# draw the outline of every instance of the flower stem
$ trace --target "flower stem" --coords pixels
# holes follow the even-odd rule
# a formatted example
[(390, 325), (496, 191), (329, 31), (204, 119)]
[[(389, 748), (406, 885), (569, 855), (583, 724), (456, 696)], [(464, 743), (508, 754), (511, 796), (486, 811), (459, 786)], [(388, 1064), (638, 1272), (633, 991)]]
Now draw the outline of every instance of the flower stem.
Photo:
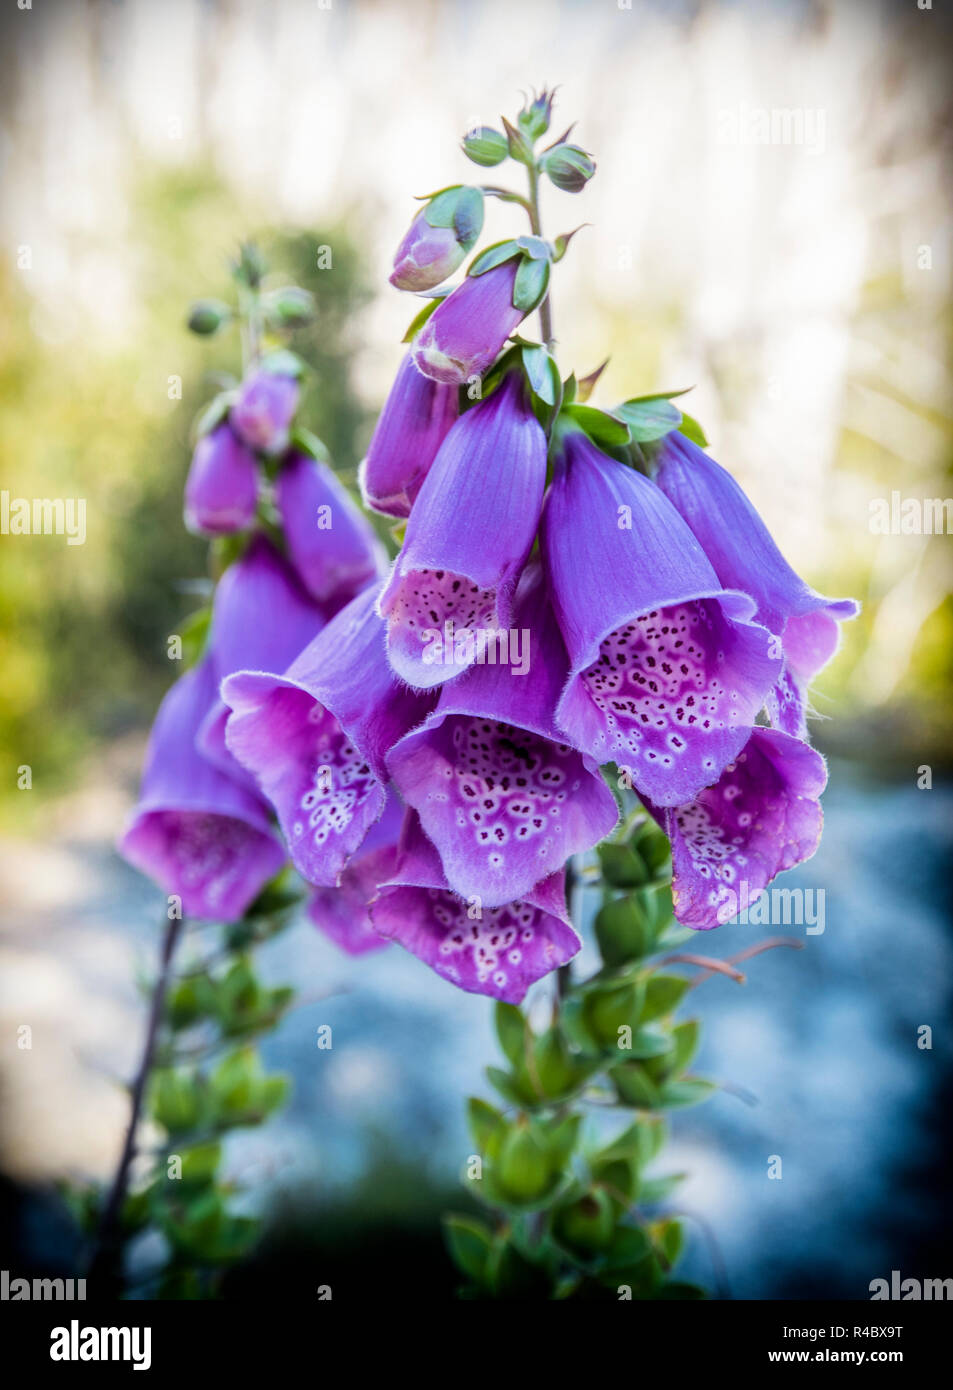
[(131, 1164), (136, 1152), (136, 1135), (146, 1088), (151, 1070), (174, 953), (183, 927), (183, 918), (175, 917), (167, 923), (160, 954), (159, 972), (153, 990), (145, 1039), (140, 1064), (131, 1089), (131, 1113), (120, 1158), (101, 1217), (89, 1269), (90, 1281), (102, 1280), (101, 1288), (93, 1292), (107, 1296), (114, 1291), (118, 1282), (121, 1247), (121, 1214), (128, 1187)]
[[(542, 236), (539, 200), (539, 169), (534, 161), (528, 168), (529, 182), (529, 192), (528, 207), (531, 229), (534, 235)], [(551, 296), (548, 292), (539, 307), (539, 312), (541, 335), (548, 350), (552, 351), (555, 342)]]

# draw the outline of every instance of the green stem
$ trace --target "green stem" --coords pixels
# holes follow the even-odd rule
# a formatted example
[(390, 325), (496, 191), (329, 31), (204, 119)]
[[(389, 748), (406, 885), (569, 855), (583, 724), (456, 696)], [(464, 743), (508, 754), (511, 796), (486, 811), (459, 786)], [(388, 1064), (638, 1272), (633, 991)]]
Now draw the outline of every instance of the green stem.
[[(528, 167), (529, 183), (528, 209), (531, 228), (534, 235), (542, 236), (541, 220), (539, 202), (539, 169), (535, 162)], [(552, 351), (555, 342), (551, 296), (548, 292), (539, 307), (539, 312), (541, 335), (548, 350)]]
[(121, 1155), (100, 1220), (94, 1252), (89, 1267), (89, 1281), (102, 1281), (100, 1289), (93, 1288), (95, 1294), (107, 1294), (113, 1291), (118, 1282), (122, 1243), (121, 1236), (122, 1209), (128, 1189), (131, 1164), (136, 1152), (136, 1135), (153, 1060), (174, 953), (183, 927), (183, 918), (176, 917), (168, 921), (161, 948), (159, 971), (153, 991), (142, 1055), (131, 1092), (132, 1108)]

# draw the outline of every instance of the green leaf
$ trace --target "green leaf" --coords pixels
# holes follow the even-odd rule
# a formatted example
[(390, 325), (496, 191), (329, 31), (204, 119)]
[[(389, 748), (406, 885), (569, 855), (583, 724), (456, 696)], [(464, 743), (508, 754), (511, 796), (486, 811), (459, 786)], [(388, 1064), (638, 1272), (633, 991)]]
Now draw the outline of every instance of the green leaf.
[[(617, 1048), (621, 1047), (620, 1030), (630, 1030), (633, 1034), (637, 1028), (643, 1004), (644, 988), (640, 982), (599, 984), (587, 990), (583, 1000), (583, 1018), (589, 1034), (599, 1046)], [(624, 1055), (629, 1055), (626, 1048)]]
[(641, 1022), (644, 1024), (669, 1014), (675, 1009), (689, 987), (689, 981), (682, 977), (662, 974), (653, 974), (648, 978)]
[(684, 1107), (699, 1103), (707, 1099), (717, 1088), (713, 1083), (697, 1078), (684, 1078), (668, 1082), (663, 1085), (660, 1092), (659, 1103), (666, 1107)]
[(538, 260), (523, 256), (518, 267), (513, 288), (512, 302), (514, 307), (524, 313), (529, 313), (544, 299), (548, 288), (550, 276), (550, 262), (546, 260)]
[(638, 901), (632, 895), (612, 900), (601, 908), (596, 916), (594, 926), (597, 941), (603, 960), (608, 967), (615, 968), (641, 958), (651, 952), (654, 944), (653, 924)]
[(486, 248), (474, 259), (467, 272), (469, 276), (479, 276), (521, 254), (519, 247), (514, 239), (509, 239), (493, 244)]
[(548, 406), (555, 407), (560, 400), (562, 385), (557, 364), (554, 359), (544, 346), (540, 345), (523, 345), (521, 349), (522, 362), (532, 390)]
[(268, 353), (260, 360), (260, 369), (267, 373), (276, 375), (289, 376), (299, 379), (307, 373), (308, 369), (307, 365), (301, 357), (289, 349), (281, 348)]
[(306, 454), (312, 458), (330, 466), (331, 458), (328, 449), (320, 439), (310, 431), (297, 423), (290, 431), (289, 440), (290, 445), (295, 449)]
[(526, 1045), (527, 1023), (518, 1007), (499, 1001), (495, 1004), (494, 1019), (497, 1036), (501, 1049), (508, 1060), (514, 1065), (521, 1065), (525, 1057)]
[(429, 297), (423, 307), (414, 317), (408, 327), (401, 341), (406, 344), (412, 341), (449, 292), (443, 291)]
[(515, 1076), (499, 1068), (490, 1066), (485, 1069), (485, 1074), (488, 1080), (504, 1099), (517, 1106), (521, 1107), (535, 1104), (539, 1099), (522, 1086)]
[(706, 448), (709, 442), (700, 424), (691, 416), (682, 411), (682, 418), (679, 431), (701, 448)]
[(628, 425), (614, 415), (591, 406), (580, 404), (573, 404), (563, 407), (563, 412), (583, 429), (596, 446), (614, 448), (622, 447), (630, 442), (630, 434)]
[(548, 242), (540, 236), (529, 234), (525, 234), (517, 237), (515, 241), (526, 257), (533, 260), (550, 260), (552, 256), (552, 248)]
[(621, 1225), (616, 1228), (606, 1255), (606, 1270), (613, 1270), (638, 1264), (652, 1253), (651, 1241), (645, 1231), (639, 1227)]
[(643, 1179), (640, 1185), (639, 1196), (640, 1203), (647, 1205), (667, 1201), (679, 1185), (688, 1175), (684, 1173), (678, 1173), (655, 1178)]
[(707, 1299), (707, 1293), (703, 1288), (697, 1285), (680, 1281), (670, 1281), (660, 1285), (654, 1296), (659, 1300), (666, 1300), (693, 1301)]
[(490, 1229), (476, 1219), (460, 1215), (449, 1214), (443, 1218), (444, 1231), (450, 1255), (459, 1269), (477, 1284), (482, 1286), (486, 1281), (487, 1269), (493, 1237)]
[(682, 1251), (684, 1243), (684, 1229), (681, 1222), (673, 1218), (664, 1220), (652, 1226), (652, 1236), (664, 1259), (665, 1264), (670, 1268), (676, 1263)]
[(609, 1075), (615, 1085), (620, 1099), (626, 1104), (636, 1108), (649, 1109), (657, 1109), (659, 1102), (658, 1088), (645, 1071), (641, 1063), (634, 1061), (610, 1068)]
[(507, 1125), (501, 1113), (491, 1105), (479, 1098), (471, 1098), (468, 1102), (468, 1116), (469, 1126), (475, 1142), (479, 1150), (491, 1157), (495, 1157), (493, 1150), (498, 1148), (507, 1131)]
[(638, 852), (626, 845), (610, 841), (606, 841), (598, 846), (598, 854), (603, 877), (610, 886), (621, 889), (637, 887), (644, 883), (648, 877), (647, 867)]
[(617, 407), (615, 413), (625, 420), (630, 429), (632, 441), (647, 442), (664, 437), (680, 424), (682, 417), (681, 413), (670, 401), (663, 399), (653, 400), (630, 400)]
[(193, 440), (197, 441), (217, 428), (225, 419), (237, 395), (237, 390), (228, 390), (219, 393), (203, 407), (194, 420), (191, 431)]
[(205, 1110), (204, 1096), (199, 1087), (199, 1079), (182, 1069), (162, 1068), (155, 1071), (152, 1076), (150, 1109), (154, 1118), (172, 1137), (186, 1133), (199, 1127)]
[(186, 1149), (180, 1155), (182, 1162), (182, 1172), (178, 1180), (185, 1188), (202, 1186), (213, 1180), (221, 1158), (221, 1144), (217, 1142), (209, 1142)]

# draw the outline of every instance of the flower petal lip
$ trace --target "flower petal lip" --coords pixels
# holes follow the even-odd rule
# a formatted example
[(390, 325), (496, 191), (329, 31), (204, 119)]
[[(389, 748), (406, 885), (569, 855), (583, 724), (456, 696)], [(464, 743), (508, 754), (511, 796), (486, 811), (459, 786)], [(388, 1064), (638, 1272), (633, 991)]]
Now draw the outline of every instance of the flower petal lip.
[(397, 862), (397, 849), (403, 817), (403, 808), (394, 794), (390, 793), (380, 820), (371, 828), (361, 848), (344, 868), (339, 888), (318, 887), (312, 893), (308, 908), (308, 917), (324, 934), (349, 955), (358, 956), (387, 947), (389, 941), (377, 933), (371, 920), (369, 906), (380, 885), (393, 875)]
[(444, 299), (420, 330), (411, 348), (413, 361), (418, 370), (435, 381), (451, 385), (460, 385), (484, 373), (526, 314), (513, 306), (513, 292), (519, 259), (512, 259), (480, 275), (467, 277), (460, 286)]
[(442, 976), (467, 992), (487, 995), (513, 1004), (521, 1003), (530, 984), (572, 959), (582, 945), (568, 918), (565, 897), (565, 873), (561, 870), (538, 883), (521, 900), (492, 909), (478, 908), (449, 891), (437, 850), (426, 837), (415, 814), (407, 813), (395, 872), (382, 883), (370, 909), (373, 923), (380, 935), (396, 941)]
[(459, 675), (470, 662), (437, 663), (427, 660), (428, 633), (442, 631), (449, 620), (459, 632), (508, 628), (513, 597), (520, 571), (533, 545), (545, 487), (547, 445), (544, 432), (525, 401), (521, 377), (512, 372), (493, 394), (464, 414), (450, 430), (420, 490), (409, 519), (403, 545), (382, 592), (379, 610), (388, 623), (388, 656), (395, 671), (412, 686), (427, 690)]
[(458, 415), (458, 388), (439, 384), (417, 370), (409, 353), (402, 360), (359, 472), (359, 482), (365, 505), (383, 514), (403, 518), (407, 517), (442, 443)]
[[(386, 555), (372, 528), (332, 470), (324, 463), (298, 451), (291, 451), (282, 461), (275, 487), (275, 497), (283, 528), (289, 556), (302, 583), (315, 600), (330, 605), (349, 600), (374, 580), (382, 577), (386, 564)], [(330, 524), (323, 526), (319, 522), (326, 515)]]
[(208, 763), (195, 748), (196, 731), (215, 694), (214, 674), (208, 661), (181, 677), (163, 699), (150, 736), (139, 799), (119, 844), (120, 853), (131, 863), (158, 883), (166, 893), (181, 896), (183, 914), (213, 920), (236, 921), (285, 861), (285, 852), (273, 831), (266, 804), (258, 796)]
[[(252, 538), (244, 554), (226, 570), (216, 589), (208, 653), (217, 686), (228, 676), (241, 669), (283, 671), (325, 625), (325, 615), (303, 588), (289, 563), (264, 534), (258, 533)], [(220, 699), (214, 700), (197, 733), (197, 746), (204, 756), (226, 773), (243, 781), (250, 776), (236, 761), (225, 744), (225, 728), (230, 712)]]
[(187, 529), (195, 533), (210, 535), (228, 534), (248, 527), (255, 517), (258, 493), (258, 467), (256, 457), (233, 433), (224, 422), (199, 440), (194, 452), (186, 482), (184, 516)]
[(557, 707), (556, 722), (573, 743), (601, 763), (613, 760), (629, 770), (636, 789), (661, 805), (678, 805), (712, 782), (739, 751), (782, 666), (770, 631), (752, 621), (755, 601), (743, 592), (724, 590), (698, 542), (664, 494), (644, 476), (602, 454), (579, 429), (566, 433), (543, 513), (541, 541), (549, 588), (570, 659), (569, 679)]
[(828, 777), (823, 757), (804, 742), (776, 729), (757, 727), (751, 731), (747, 744), (714, 785), (702, 791), (693, 802), (680, 807), (658, 808), (645, 799), (645, 804), (671, 840), (673, 859), (673, 896), (676, 919), (693, 929), (708, 930), (729, 920), (754, 902), (776, 875), (813, 856), (820, 842), (823, 820), (819, 799)]
[(424, 829), (439, 851), (448, 884), (459, 895), (479, 898), (484, 907), (496, 907), (524, 896), (539, 880), (559, 870), (571, 855), (590, 849), (612, 830), (619, 816), (615, 799), (594, 763), (566, 740), (553, 721), (553, 710), (568, 669), (565, 651), (548, 601), (539, 567), (531, 564), (523, 577), (514, 610), (514, 629), (530, 633), (530, 671), (517, 675), (509, 665), (480, 663), (442, 689), (436, 708), (389, 751), (386, 764), (404, 801), (418, 812)]
[(375, 612), (378, 587), (371, 586), (340, 611), (282, 675), (246, 671), (233, 674), (222, 685), (222, 698), (233, 711), (226, 728), (226, 746), (253, 775), (262, 791), (273, 804), (295, 866), (310, 883), (329, 886), (338, 884), (346, 865), (384, 810), (387, 775), (384, 759), (389, 748), (427, 713), (433, 701), (404, 687), (392, 674), (386, 659), (383, 624)]
[(806, 687), (834, 655), (840, 642), (840, 622), (857, 616), (861, 607), (855, 599), (830, 599), (810, 588), (785, 560), (755, 507), (731, 474), (677, 430), (668, 435), (659, 454), (656, 481), (675, 506), (704, 549), (722, 584), (749, 592), (757, 603), (756, 619), (783, 640), (785, 674), (769, 702), (772, 721), (800, 736), (805, 735)]

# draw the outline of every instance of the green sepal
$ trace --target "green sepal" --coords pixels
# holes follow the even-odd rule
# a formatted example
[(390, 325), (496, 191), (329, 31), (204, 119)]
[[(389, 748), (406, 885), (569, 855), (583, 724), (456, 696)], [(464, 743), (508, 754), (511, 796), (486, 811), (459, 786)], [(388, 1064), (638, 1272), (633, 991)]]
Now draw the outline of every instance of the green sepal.
[(513, 307), (524, 313), (530, 313), (544, 299), (548, 291), (551, 269), (549, 259), (534, 259), (527, 255), (523, 255), (516, 273), (513, 287), (512, 298)]
[(481, 1221), (468, 1216), (449, 1214), (443, 1218), (444, 1233), (450, 1255), (459, 1269), (479, 1286), (486, 1286), (488, 1282), (488, 1265), (493, 1239), (492, 1231)]
[(486, 247), (474, 260), (468, 268), (467, 275), (473, 277), (478, 277), (521, 254), (520, 249), (515, 239), (507, 239)]
[(520, 346), (523, 366), (532, 391), (547, 406), (556, 408), (561, 398), (562, 385), (557, 364), (552, 356), (542, 344), (524, 344)]
[(450, 291), (445, 289), (438, 292), (428, 295), (427, 301), (411, 321), (406, 330), (401, 341), (405, 343), (411, 342)]
[(260, 370), (270, 374), (292, 377), (300, 381), (310, 370), (304, 360), (297, 354), (286, 348), (279, 348), (265, 354), (261, 359), (259, 364)]
[(582, 428), (592, 442), (601, 448), (621, 448), (630, 442), (630, 432), (627, 424), (616, 416), (588, 405), (574, 404), (564, 405), (562, 413)]
[(683, 977), (657, 973), (651, 975), (647, 981), (641, 1021), (643, 1025), (669, 1014), (675, 1009), (689, 988), (690, 982)]

